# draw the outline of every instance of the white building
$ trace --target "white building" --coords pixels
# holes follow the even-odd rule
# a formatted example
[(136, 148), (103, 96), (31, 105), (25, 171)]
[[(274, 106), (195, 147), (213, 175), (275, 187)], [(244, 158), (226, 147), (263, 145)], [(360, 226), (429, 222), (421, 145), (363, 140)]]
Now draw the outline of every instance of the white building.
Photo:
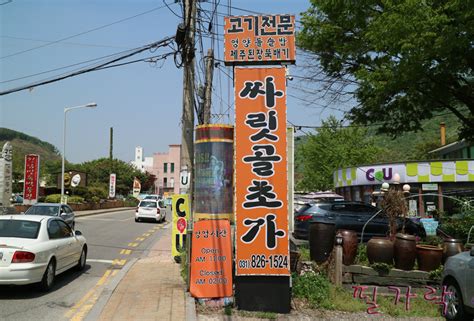
[(153, 167), (153, 157), (144, 157), (143, 153), (143, 149), (140, 145), (135, 148), (135, 155), (134, 160), (130, 162), (132, 165), (143, 173), (148, 169)]

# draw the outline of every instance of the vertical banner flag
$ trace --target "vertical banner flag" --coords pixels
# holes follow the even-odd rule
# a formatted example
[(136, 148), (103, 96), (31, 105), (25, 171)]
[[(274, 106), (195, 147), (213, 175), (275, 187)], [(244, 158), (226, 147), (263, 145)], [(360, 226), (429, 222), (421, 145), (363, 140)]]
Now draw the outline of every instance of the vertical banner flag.
[(135, 177), (133, 183), (133, 195), (136, 199), (139, 195), (141, 190), (141, 184), (138, 178)]
[(185, 250), (186, 242), (186, 238), (188, 219), (190, 214), (189, 201), (189, 196), (186, 194), (181, 194), (177, 195), (173, 195), (172, 198), (172, 257), (179, 257), (181, 253)]
[(287, 202), (288, 187), (287, 180), (286, 114), (286, 85), (285, 68), (236, 68), (235, 71), (235, 187), (236, 229), (236, 275), (289, 275), (288, 207)]
[(214, 219), (210, 220), (201, 220), (194, 223), (193, 229), (192, 240), (190, 286), (190, 292), (193, 297), (198, 298), (208, 298), (229, 297), (233, 295), (232, 276), (232, 249), (230, 221), (226, 219)]
[(111, 173), (109, 179), (109, 198), (113, 198), (115, 197), (116, 189), (116, 175), (115, 173)]
[(24, 204), (33, 204), (37, 202), (38, 198), (39, 174), (40, 156), (33, 154), (25, 155), (25, 162), (24, 185), (23, 197), (24, 199)]

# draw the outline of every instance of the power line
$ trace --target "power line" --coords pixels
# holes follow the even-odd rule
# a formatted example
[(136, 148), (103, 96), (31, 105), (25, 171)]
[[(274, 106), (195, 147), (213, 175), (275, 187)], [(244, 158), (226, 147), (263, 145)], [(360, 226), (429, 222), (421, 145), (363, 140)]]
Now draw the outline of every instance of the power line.
[(11, 54), (1, 57), (0, 58), (1, 59), (3, 59), (11, 57), (18, 55), (38, 49), (42, 48), (73, 38), (89, 33), (102, 29), (106, 28), (113, 25), (129, 20), (133, 19), (137, 17), (141, 16), (166, 7), (166, 5), (162, 5), (141, 13), (125, 18), (116, 21), (111, 23), (94, 28), (89, 30), (65, 37), (55, 41), (28, 49)]
[(127, 58), (152, 48), (156, 48), (166, 46), (170, 44), (174, 39), (174, 35), (163, 39), (157, 42), (152, 43), (125, 55), (119, 57), (106, 62), (94, 67), (88, 68), (81, 70), (62, 76), (53, 79), (41, 81), (27, 85), (0, 92), (0, 96), (6, 95), (12, 93), (36, 87), (55, 82), (82, 74), (103, 69), (107, 66), (116, 62)]
[[(61, 42), (62, 45), (69, 45), (87, 47), (96, 47), (105, 48), (124, 49), (128, 49), (130, 48), (119, 46), (106, 45), (92, 44), (83, 43), (67, 42)], [(55, 41), (38, 39), (19, 37), (13, 36), (1, 35), (0, 37), (3, 38), (18, 40), (32, 41), (36, 42), (49, 43), (56, 43)]]

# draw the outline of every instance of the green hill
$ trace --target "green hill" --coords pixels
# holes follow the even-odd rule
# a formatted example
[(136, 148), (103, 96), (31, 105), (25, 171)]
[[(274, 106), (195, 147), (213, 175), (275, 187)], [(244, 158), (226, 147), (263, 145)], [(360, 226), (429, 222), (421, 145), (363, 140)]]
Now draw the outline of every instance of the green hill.
[[(3, 148), (4, 143), (8, 141), (12, 144), (13, 150), (13, 176), (14, 180), (18, 180), (23, 179), (24, 171), (24, 162), (26, 154), (35, 154), (40, 155), (41, 169), (40, 175), (42, 176), (47, 172), (50, 167), (56, 168), (60, 167), (61, 156), (56, 147), (49, 143), (20, 132), (5, 128), (0, 128), (0, 148)], [(15, 192), (20, 192), (22, 187), (18, 186), (14, 183), (13, 188)]]

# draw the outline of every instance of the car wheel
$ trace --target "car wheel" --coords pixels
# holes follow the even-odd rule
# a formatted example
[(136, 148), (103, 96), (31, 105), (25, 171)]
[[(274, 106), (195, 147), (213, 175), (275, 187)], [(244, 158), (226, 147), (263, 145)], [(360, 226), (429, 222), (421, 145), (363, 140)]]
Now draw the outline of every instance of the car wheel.
[(45, 292), (49, 291), (52, 287), (54, 283), (55, 275), (55, 262), (53, 258), (49, 263), (44, 274), (42, 279), (39, 285), (40, 289)]
[(456, 281), (449, 279), (442, 284), (447, 287), (446, 290), (449, 294), (450, 291), (452, 293), (446, 296), (446, 300), (447, 306), (445, 318), (450, 321), (460, 321), (468, 319), (466, 313), (464, 310), (462, 295), (456, 282)]
[(81, 271), (84, 270), (86, 264), (87, 254), (87, 248), (84, 246), (81, 252), (81, 256), (80, 257), (77, 265), (76, 268), (77, 271)]

